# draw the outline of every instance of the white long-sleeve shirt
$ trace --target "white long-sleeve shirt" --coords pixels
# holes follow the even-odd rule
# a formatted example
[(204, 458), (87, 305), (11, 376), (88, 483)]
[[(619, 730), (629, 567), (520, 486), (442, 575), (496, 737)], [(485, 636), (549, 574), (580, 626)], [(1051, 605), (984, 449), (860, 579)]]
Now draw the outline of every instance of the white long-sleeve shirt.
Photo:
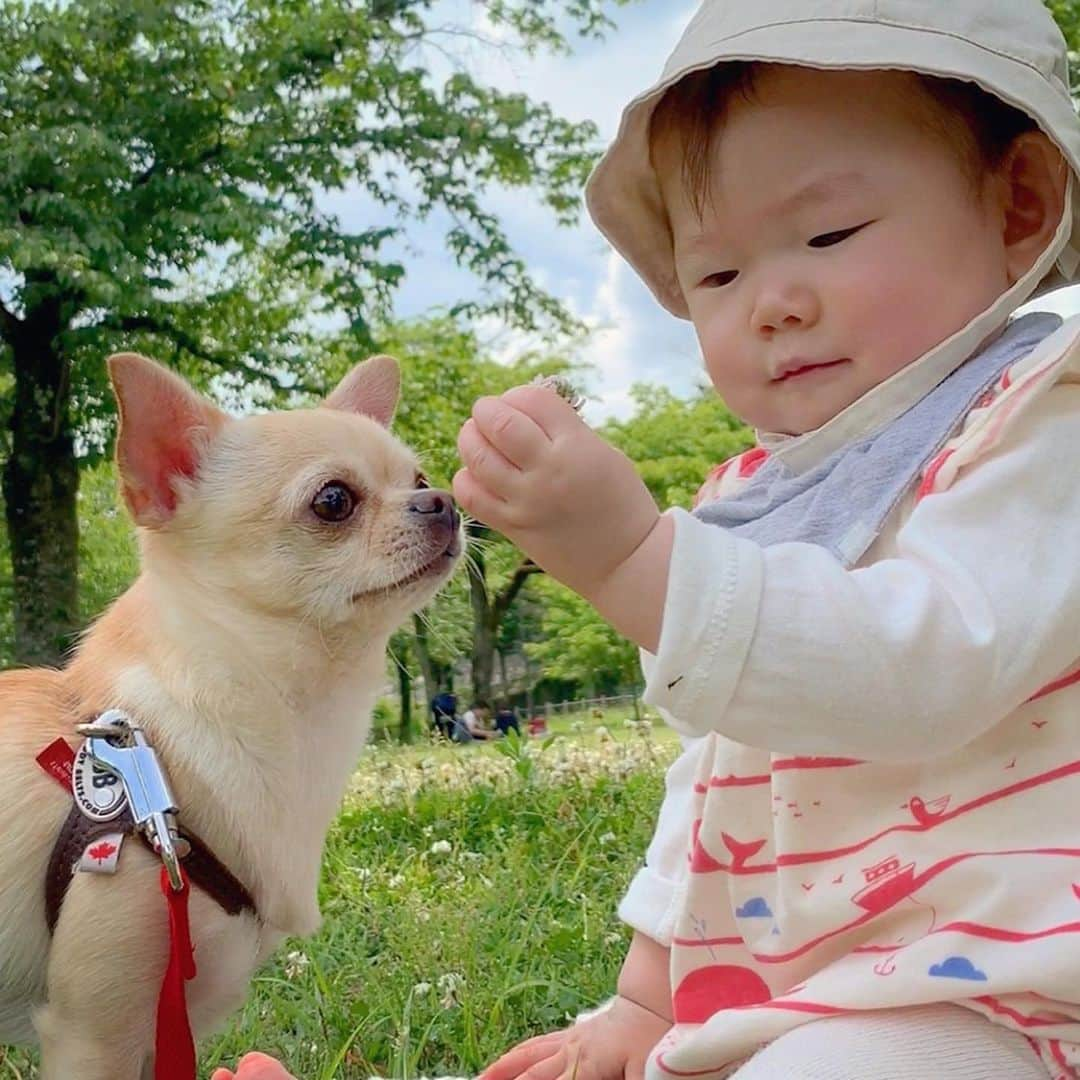
[[(678, 1026), (655, 1060), (661, 1074), (717, 1067), (820, 1012), (955, 1000), (1039, 1038), (1044, 1058), (1054, 1070), (1080, 1063), (1080, 709), (1080, 363), (1074, 357), (1080, 326), (1071, 322), (1011, 371), (932, 464), (921, 487), (898, 506), (863, 559), (848, 571), (821, 547), (793, 542), (764, 548), (678, 510), (661, 639), (655, 656), (643, 654), (647, 700), (686, 738), (687, 748), (669, 771), (666, 796), (647, 858), (619, 909), (626, 922), (672, 949)], [(1022, 888), (996, 888), (1017, 875), (1039, 879), (1039, 903)], [(721, 990), (711, 1012), (701, 1001), (734, 981), (742, 990)]]

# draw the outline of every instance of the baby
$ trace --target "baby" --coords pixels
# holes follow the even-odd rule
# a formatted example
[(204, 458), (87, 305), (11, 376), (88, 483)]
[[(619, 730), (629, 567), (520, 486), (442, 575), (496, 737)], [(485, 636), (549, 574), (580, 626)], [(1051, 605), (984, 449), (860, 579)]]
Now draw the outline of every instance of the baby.
[[(1072, 231), (1072, 193), (1080, 162), (1080, 129), (1068, 94), (1065, 44), (1039, 0), (705, 0), (654, 88), (633, 102), (587, 193), (593, 218), (673, 314), (693, 321), (715, 390), (758, 434), (758, 446), (709, 476), (694, 512), (660, 512), (630, 462), (596, 435), (555, 392), (531, 385), (478, 401), (460, 434), (455, 496), (477, 517), (507, 536), (642, 648), (647, 698), (685, 738), (646, 860), (619, 909), (634, 933), (613, 1000), (568, 1028), (526, 1041), (485, 1070), (482, 1080), (615, 1080), (647, 1076), (865, 1080), (1080, 1077), (1080, 472), (1080, 321), (1012, 313), (1039, 289), (1074, 278), (1080, 258)], [(281, 1077), (261, 1058), (238, 1078)]]
[(593, 217), (671, 312), (692, 319), (715, 390), (758, 434), (759, 446), (708, 479), (695, 513), (660, 513), (629, 461), (597, 437), (557, 395), (533, 386), (478, 401), (460, 436), (455, 495), (474, 515), (505, 534), (643, 648), (649, 700), (689, 742), (668, 776), (668, 794), (646, 862), (619, 910), (635, 931), (613, 1002), (565, 1030), (524, 1042), (486, 1070), (483, 1080), (641, 1077), (1017, 1078), (1080, 1075), (1080, 558), (1080, 470), (1080, 324), (1045, 315), (1008, 318), (1042, 283), (1072, 277), (1071, 180), (1080, 162), (1080, 130), (1067, 93), (1064, 43), (1038, 0), (706, 0), (656, 86), (632, 104), (588, 191)]

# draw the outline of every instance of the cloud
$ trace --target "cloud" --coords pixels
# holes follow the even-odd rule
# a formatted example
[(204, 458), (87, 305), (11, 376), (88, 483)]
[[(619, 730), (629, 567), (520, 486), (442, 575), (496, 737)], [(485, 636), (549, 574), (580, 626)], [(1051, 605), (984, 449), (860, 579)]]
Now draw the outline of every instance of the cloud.
[(736, 909), (736, 917), (741, 918), (760, 918), (771, 917), (772, 913), (766, 901), (763, 897), (755, 897), (750, 899), (744, 904)]
[(948, 958), (942, 963), (931, 966), (928, 973), (934, 977), (954, 978), (975, 981), (987, 981), (987, 975), (975, 967), (971, 961), (963, 957), (953, 956)]
[(614, 252), (608, 252), (605, 273), (585, 309), (586, 317), (595, 332), (582, 357), (595, 367), (589, 387), (596, 398), (586, 409), (586, 416), (592, 423), (610, 416), (626, 418), (634, 411), (630, 391), (635, 382), (648, 382), (666, 386), (681, 397), (691, 395), (702, 376), (700, 354), (692, 327), (663, 310), (624, 260)]

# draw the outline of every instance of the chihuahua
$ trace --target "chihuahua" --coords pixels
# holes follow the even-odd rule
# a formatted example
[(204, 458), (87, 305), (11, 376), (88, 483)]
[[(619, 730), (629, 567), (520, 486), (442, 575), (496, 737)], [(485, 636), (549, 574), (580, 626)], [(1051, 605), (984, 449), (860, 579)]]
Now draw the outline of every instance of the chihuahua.
[(413, 454), (387, 430), (400, 393), (397, 364), (377, 356), (354, 368), (318, 408), (230, 418), (170, 371), (136, 354), (111, 356), (108, 367), (121, 416), (115, 457), (123, 496), (137, 527), (142, 566), (138, 579), (88, 631), (67, 668), (16, 670), (0, 675), (0, 1043), (39, 1042), (44, 1080), (136, 1080), (152, 1076), (156, 1007), (169, 952), (168, 915), (160, 884), (162, 861), (130, 837), (112, 874), (63, 872), (66, 892), (50, 934), (43, 888), (54, 847), (72, 808), (72, 797), (34, 759), (59, 738), (77, 748), (76, 725), (118, 708), (140, 728), (164, 765), (179, 809), (178, 819), (245, 890), (251, 904), (233, 915), (193, 881), (188, 909), (197, 973), (186, 989), (192, 1030), (204, 1036), (243, 1001), (251, 974), (287, 935), (311, 935), (320, 921), (316, 895), (323, 844), (369, 730), (372, 707), (384, 681), (384, 657), (390, 634), (450, 577), (462, 550), (462, 528), (450, 494), (429, 488)]

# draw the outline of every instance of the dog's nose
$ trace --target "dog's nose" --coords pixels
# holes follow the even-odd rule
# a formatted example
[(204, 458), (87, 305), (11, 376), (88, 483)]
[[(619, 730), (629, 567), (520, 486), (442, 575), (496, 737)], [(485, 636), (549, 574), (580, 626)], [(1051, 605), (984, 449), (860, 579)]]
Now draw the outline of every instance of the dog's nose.
[(421, 489), (415, 493), (408, 505), (408, 510), (414, 513), (431, 516), (426, 523), (445, 525), (451, 533), (456, 532), (460, 522), (460, 518), (451, 495), (447, 492), (436, 489)]

